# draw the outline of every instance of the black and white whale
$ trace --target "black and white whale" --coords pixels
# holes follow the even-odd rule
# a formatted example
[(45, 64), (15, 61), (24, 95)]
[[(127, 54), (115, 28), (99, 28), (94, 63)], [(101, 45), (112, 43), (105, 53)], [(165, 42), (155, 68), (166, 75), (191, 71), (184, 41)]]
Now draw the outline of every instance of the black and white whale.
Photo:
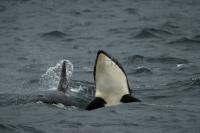
[[(86, 110), (91, 110), (103, 107), (108, 106), (116, 105), (122, 103), (136, 102), (140, 101), (140, 100), (131, 95), (131, 93), (128, 81), (127, 76), (122, 66), (116, 59), (112, 58), (109, 54), (104, 51), (100, 50), (97, 54), (95, 62), (94, 70), (93, 75), (94, 73), (94, 79), (96, 88), (95, 91), (95, 97), (93, 101), (89, 103), (89, 104), (86, 108)], [(45, 91), (39, 94), (38, 93), (34, 95), (32, 93), (30, 98), (32, 102), (36, 102), (41, 101), (44, 103), (51, 104), (56, 104), (60, 103), (66, 106), (75, 106), (79, 107), (78, 103), (74, 100), (76, 99), (71, 99), (71, 97), (66, 95), (65, 93), (69, 86), (66, 75), (66, 62), (64, 61), (63, 60), (59, 84), (57, 90), (53, 91)]]
[[(74, 106), (82, 108), (84, 108), (87, 110), (91, 110), (103, 107), (108, 106), (116, 105), (122, 103), (136, 102), (140, 101), (140, 100), (132, 96), (131, 97), (130, 89), (127, 77), (125, 72), (123, 68), (118, 61), (113, 58), (108, 54), (100, 49), (97, 54), (95, 62), (94, 70), (94, 74), (95, 88), (96, 86), (95, 93), (95, 99), (90, 102), (89, 100), (87, 103), (84, 107), (80, 105), (80, 101), (78, 101), (68, 94), (69, 82), (67, 79), (66, 70), (66, 61), (63, 61), (60, 75), (60, 79), (59, 84), (56, 90), (41, 91), (25, 95), (19, 96), (13, 96), (13, 95), (10, 97), (17, 97), (12, 99), (7, 100), (8, 102), (13, 103), (18, 103), (18, 104), (34, 102), (41, 102), (49, 104), (62, 104), (65, 106)], [(4, 99), (10, 95), (0, 95), (0, 99), (6, 100)], [(4, 104), (8, 104), (9, 103), (4, 103), (4, 101), (0, 100), (0, 105)]]
[(130, 89), (126, 73), (120, 63), (105, 52), (101, 50), (97, 53), (94, 69), (94, 79), (96, 88), (95, 97), (93, 101), (86, 107), (87, 110), (91, 110), (103, 107), (108, 106), (116, 105), (122, 103), (137, 102), (141, 101), (140, 100), (132, 96), (131, 97)]

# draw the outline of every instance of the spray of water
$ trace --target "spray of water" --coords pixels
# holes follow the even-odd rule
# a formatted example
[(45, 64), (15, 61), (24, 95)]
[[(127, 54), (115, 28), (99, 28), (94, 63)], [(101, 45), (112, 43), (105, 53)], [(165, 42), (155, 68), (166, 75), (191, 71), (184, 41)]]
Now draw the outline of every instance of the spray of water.
[(59, 83), (61, 70), (62, 64), (63, 61), (66, 61), (66, 71), (67, 81), (69, 84), (73, 71), (73, 65), (69, 60), (65, 60), (64, 58), (64, 60), (60, 60), (56, 65), (47, 69), (46, 73), (41, 76), (40, 81), (41, 89), (44, 90), (56, 90), (58, 86)]

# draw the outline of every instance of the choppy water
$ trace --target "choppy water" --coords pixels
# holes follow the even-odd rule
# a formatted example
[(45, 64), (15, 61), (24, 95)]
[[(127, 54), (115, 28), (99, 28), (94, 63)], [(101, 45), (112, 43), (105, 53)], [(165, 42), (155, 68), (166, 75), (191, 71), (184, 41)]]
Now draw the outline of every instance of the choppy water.
[[(152, 1), (138, 0), (48, 0), (1, 0), (0, 5), (0, 101), (0, 132), (5, 133), (11, 133), (15, 132), (19, 133), (28, 132), (34, 133), (77, 132), (149, 132), (192, 132), (196, 133), (200, 132), (200, 19), (200, 0), (156, 0)], [(103, 49), (119, 60), (123, 65), (129, 79), (132, 93), (143, 102), (139, 103), (132, 103), (100, 109), (92, 111), (87, 111), (74, 107), (66, 107), (37, 103), (17, 104), (16, 97), (20, 95), (39, 91), (43, 86), (40, 81), (49, 68), (54, 66), (61, 60), (66, 59), (72, 62), (74, 67), (71, 79), (71, 88), (70, 95), (77, 97), (74, 99), (88, 103), (92, 97), (94, 85), (93, 84), (93, 67), (96, 53), (99, 49)], [(45, 89), (51, 89), (51, 87)]]

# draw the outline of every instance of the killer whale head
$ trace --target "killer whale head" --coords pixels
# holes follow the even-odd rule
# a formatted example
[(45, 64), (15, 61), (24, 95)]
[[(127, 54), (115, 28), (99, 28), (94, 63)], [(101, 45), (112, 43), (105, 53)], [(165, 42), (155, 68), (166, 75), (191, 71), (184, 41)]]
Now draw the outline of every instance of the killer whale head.
[(131, 95), (130, 89), (127, 76), (122, 66), (119, 62), (104, 51), (100, 50), (97, 54), (94, 69), (94, 78), (96, 89), (95, 95), (95, 99), (86, 107), (87, 110), (91, 110), (103, 107), (108, 106), (116, 105), (122, 103), (136, 102), (140, 100), (132, 96)]

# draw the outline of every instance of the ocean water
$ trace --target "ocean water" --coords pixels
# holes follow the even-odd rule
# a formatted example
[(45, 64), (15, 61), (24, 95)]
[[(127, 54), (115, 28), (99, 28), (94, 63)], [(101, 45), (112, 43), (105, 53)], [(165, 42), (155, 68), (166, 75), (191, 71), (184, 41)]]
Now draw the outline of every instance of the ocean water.
[[(32, 0), (1, 0), (0, 3), (0, 133), (40, 133), (93, 132), (102, 133), (106, 132), (127, 133), (137, 132), (152, 133), (178, 133), (182, 132), (196, 133), (200, 132), (200, 0), (155, 0), (151, 1), (143, 0)], [(20, 96), (32, 93), (36, 93), (44, 89), (55, 89), (58, 80), (56, 75), (59, 68), (55, 66), (62, 60), (68, 60), (74, 68), (68, 67), (70, 74), (70, 88), (68, 95), (72, 96), (84, 106), (91, 101), (94, 95), (93, 70), (96, 54), (99, 49), (105, 50), (119, 61), (125, 69), (133, 95), (143, 101), (139, 103), (130, 103), (88, 111), (81, 108), (73, 107), (65, 107), (61, 105), (49, 105), (41, 103), (35, 103), (27, 102), (25, 97), (23, 102), (19, 102)], [(52, 73), (52, 68), (56, 71)]]

